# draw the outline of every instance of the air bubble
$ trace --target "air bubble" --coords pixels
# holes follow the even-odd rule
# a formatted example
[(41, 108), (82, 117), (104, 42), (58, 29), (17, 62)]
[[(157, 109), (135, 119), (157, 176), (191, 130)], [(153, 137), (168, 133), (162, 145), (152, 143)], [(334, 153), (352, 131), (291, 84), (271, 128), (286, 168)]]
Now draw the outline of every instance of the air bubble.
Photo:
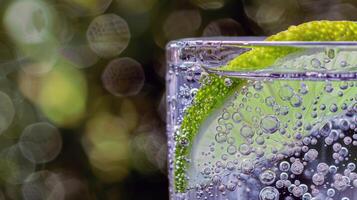
[(312, 180), (315, 185), (321, 185), (323, 184), (325, 180), (324, 179), (324, 175), (319, 173), (317, 173), (313, 175)]
[(285, 172), (289, 171), (290, 167), (290, 163), (286, 161), (284, 161), (280, 163), (279, 168), (281, 171)]
[(232, 145), (230, 145), (227, 147), (227, 151), (230, 155), (234, 155), (237, 151), (237, 150), (236, 146)]
[(239, 112), (235, 112), (234, 114), (233, 112), (232, 119), (235, 123), (240, 123), (242, 121), (242, 117), (240, 113)]
[(317, 166), (317, 172), (321, 174), (326, 175), (329, 171), (329, 166), (325, 163), (319, 163)]
[(250, 147), (246, 144), (241, 144), (239, 147), (239, 152), (244, 155), (246, 155), (250, 154)]
[(291, 97), (290, 101), (290, 105), (294, 107), (298, 107), (301, 106), (302, 102), (302, 99), (299, 95), (295, 94)]
[(338, 108), (339, 107), (335, 104), (332, 104), (329, 109), (330, 109), (331, 112), (337, 112)]
[(292, 163), (291, 168), (292, 169), (290, 169), (293, 174), (298, 175), (302, 173), (304, 169), (304, 165), (298, 160), (294, 160), (296, 161)]
[(285, 85), (281, 87), (279, 91), (279, 95), (281, 99), (285, 101), (290, 100), (294, 93), (293, 89), (288, 85)]
[(275, 99), (272, 97), (270, 96), (266, 98), (265, 101), (266, 105), (270, 107), (274, 107), (273, 106), (275, 103)]
[(233, 82), (230, 78), (225, 78), (224, 81), (225, 86), (229, 87), (232, 86)]
[(260, 127), (266, 132), (269, 133), (273, 133), (277, 131), (279, 128), (280, 124), (279, 120), (274, 116), (271, 115), (267, 116), (263, 117), (263, 118), (260, 123)]
[(263, 188), (260, 192), (259, 196), (260, 200), (278, 200), (279, 198), (279, 191), (273, 187), (268, 186), (268, 187)]
[(326, 193), (328, 197), (333, 197), (335, 194), (335, 190), (333, 188), (329, 188), (331, 189), (328, 189)]
[(320, 60), (316, 59), (318, 58), (313, 58), (310, 63), (311, 63), (311, 66), (315, 68), (320, 68), (321, 67), (321, 63)]
[(353, 163), (348, 163), (347, 167), (349, 170), (354, 171), (356, 169), (356, 165)]
[(272, 185), (270, 184), (274, 183), (276, 176), (275, 172), (269, 169), (267, 170), (266, 170), (259, 175), (259, 180), (260, 180), (262, 184), (267, 185)]
[(250, 127), (246, 125), (245, 125), (240, 129), (240, 133), (243, 137), (247, 138), (251, 138), (254, 134), (253, 129)]
[(310, 149), (306, 154), (305, 152), (304, 159), (307, 161), (312, 161), (316, 160), (316, 159), (318, 156), (318, 151), (315, 149)]

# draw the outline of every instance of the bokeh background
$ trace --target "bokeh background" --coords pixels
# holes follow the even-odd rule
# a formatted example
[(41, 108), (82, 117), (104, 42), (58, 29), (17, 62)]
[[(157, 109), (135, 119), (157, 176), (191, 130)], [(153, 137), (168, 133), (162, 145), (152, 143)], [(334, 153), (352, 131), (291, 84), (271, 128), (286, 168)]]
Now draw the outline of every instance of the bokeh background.
[(72, 199), (76, 200), (99, 199), (117, 200), (138, 199), (154, 200), (168, 199), (168, 184), (166, 176), (165, 93), (165, 44), (169, 41), (183, 37), (269, 35), (285, 29), (290, 25), (318, 19), (341, 20), (355, 20), (357, 16), (357, 2), (352, 0), (85, 0), (0, 0), (0, 194), (0, 199), (57, 200)]

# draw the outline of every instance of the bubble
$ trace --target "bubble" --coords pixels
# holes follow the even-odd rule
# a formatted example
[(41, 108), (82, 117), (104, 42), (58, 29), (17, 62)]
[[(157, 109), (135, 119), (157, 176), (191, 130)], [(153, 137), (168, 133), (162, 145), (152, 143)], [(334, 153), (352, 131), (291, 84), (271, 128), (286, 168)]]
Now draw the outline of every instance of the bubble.
[(223, 143), (227, 141), (227, 135), (223, 133), (217, 133), (215, 136), (215, 140), (219, 143)]
[(278, 200), (279, 198), (279, 191), (273, 187), (268, 186), (264, 188), (260, 191), (260, 192), (259, 196), (260, 200)]
[(317, 172), (321, 174), (326, 175), (329, 171), (329, 165), (328, 165), (325, 163), (319, 163), (317, 166)]
[(328, 136), (332, 128), (332, 126), (331, 122), (327, 122), (324, 126), (321, 127), (319, 131), (321, 135), (325, 137)]
[(15, 109), (12, 101), (9, 96), (5, 93), (0, 91), (0, 111), (1, 109), (0, 116), (0, 133), (1, 133), (9, 128), (13, 121), (15, 116)]
[(229, 78), (225, 78), (224, 81), (225, 86), (230, 87), (233, 83), (233, 81)]
[(309, 193), (305, 193), (304, 195), (303, 193), (302, 200), (311, 200), (312, 199), (312, 195)]
[(328, 93), (331, 93), (333, 91), (333, 87), (331, 83), (326, 83), (325, 88), (324, 86), (324, 90)]
[(345, 131), (349, 129), (350, 124), (348, 120), (345, 119), (341, 119), (338, 124), (341, 130), (345, 130)]
[(272, 133), (276, 132), (279, 128), (280, 124), (279, 120), (277, 119), (278, 118), (272, 115), (268, 115), (270, 116), (266, 116), (261, 119), (260, 126), (264, 131), (268, 133)]
[(19, 142), (19, 146), (22, 152), (27, 159), (35, 163), (45, 163), (49, 162), (53, 160), (57, 157), (61, 150), (62, 146), (62, 138), (57, 128), (48, 123), (44, 122), (32, 124), (25, 128), (20, 138)]
[(247, 174), (251, 173), (254, 169), (254, 166), (251, 160), (246, 159), (244, 160), (243, 160), (241, 164), (241, 168), (243, 173)]
[(338, 108), (339, 107), (335, 104), (331, 104), (331, 106), (329, 108), (331, 112), (337, 112)]
[(232, 145), (230, 145), (227, 147), (227, 151), (230, 155), (234, 155), (237, 151), (237, 150), (236, 146)]
[(305, 153), (304, 158), (306, 161), (311, 161), (309, 162), (316, 160), (316, 159), (318, 156), (318, 151), (315, 149), (309, 149), (311, 150), (307, 150), (309, 151)]
[(27, 177), (25, 182), (21, 188), (22, 192), (23, 199), (27, 200), (40, 199), (52, 199), (61, 200), (65, 199), (65, 187), (61, 181), (59, 176), (56, 174), (46, 170), (42, 171), (39, 171), (32, 174)]
[(223, 18), (225, 19), (221, 19), (215, 20), (211, 22), (204, 28), (203, 32), (203, 36), (207, 37), (210, 36), (240, 36), (245, 35), (245, 31), (240, 23), (239, 23), (233, 19), (229, 18)]
[(335, 57), (335, 50), (333, 49), (329, 49), (326, 51), (325, 52), (327, 55), (329, 59), (334, 59)]
[(270, 107), (274, 107), (272, 106), (276, 103), (274, 98), (270, 96), (266, 98), (265, 101), (266, 105)]
[(104, 58), (108, 58), (112, 57), (117, 56), (122, 53), (129, 43), (130, 38), (130, 34), (128, 25), (125, 20), (118, 16), (114, 14), (105, 14), (97, 17), (93, 19), (88, 28), (87, 33), (87, 39), (92, 50), (99, 56)]
[(296, 197), (301, 197), (303, 194), (303, 189), (300, 187), (294, 187), (292, 191), (292, 194)]
[(276, 176), (275, 172), (269, 169), (264, 171), (259, 175), (259, 180), (260, 180), (262, 184), (267, 185), (272, 185), (270, 184), (274, 183)]
[(240, 134), (245, 138), (251, 138), (254, 134), (253, 130), (250, 126), (246, 125), (242, 126), (240, 130)]
[(282, 100), (286, 101), (291, 99), (294, 94), (294, 92), (292, 88), (288, 85), (285, 85), (281, 87), (279, 91), (279, 95)]
[(298, 107), (301, 106), (302, 102), (302, 99), (299, 95), (295, 94), (291, 97), (290, 101), (290, 105), (294, 107)]
[(336, 173), (338, 168), (334, 165), (331, 165), (329, 168), (329, 172), (333, 174)]
[(350, 184), (350, 179), (348, 177), (340, 175), (341, 174), (335, 174), (334, 178), (333, 187), (339, 191), (344, 191)]
[(311, 63), (311, 66), (315, 68), (320, 68), (321, 66), (321, 61), (316, 58), (313, 58), (310, 63)]
[(296, 161), (292, 163), (291, 168), (292, 169), (290, 169), (293, 174), (298, 175), (302, 173), (304, 169), (304, 165), (298, 160), (294, 160)]
[(333, 197), (335, 194), (335, 190), (332, 188), (330, 188), (326, 191), (328, 192), (326, 193), (328, 197)]
[(126, 96), (132, 96), (138, 94), (142, 88), (144, 84), (145, 78), (144, 72), (140, 63), (135, 60), (131, 58), (126, 57), (124, 58), (120, 58), (112, 60), (105, 69), (102, 75), (102, 81), (104, 86), (109, 92), (115, 96), (121, 97)]
[[(20, 149), (18, 145), (14, 145), (8, 148), (7, 148), (0, 153), (0, 160), (1, 160), (0, 164), (1, 168), (0, 173), (1, 178), (7, 182), (13, 184), (20, 184), (24, 182), (27, 176), (34, 172), (35, 170), (35, 164), (31, 162), (25, 157), (24, 156)], [(28, 152), (28, 157), (30, 157), (30, 152)]]
[(235, 112), (234, 114), (233, 112), (232, 119), (235, 123), (240, 123), (242, 120), (242, 116), (239, 112)]
[(8, 35), (18, 42), (24, 44), (37, 44), (43, 42), (48, 39), (52, 31), (55, 20), (53, 14), (54, 12), (50, 8), (48, 4), (43, 1), (27, 0), (29, 1), (14, 1), (7, 9), (4, 16), (4, 25), (8, 32)]
[(288, 172), (290, 169), (290, 163), (286, 161), (284, 161), (279, 164), (279, 169), (284, 172)]
[(246, 155), (250, 154), (251, 150), (250, 152), (250, 147), (246, 144), (241, 144), (239, 147), (239, 152), (244, 155)]
[(347, 166), (348, 169), (352, 171), (353, 171), (357, 168), (356, 167), (355, 163), (348, 163)]
[(323, 184), (325, 180), (324, 178), (325, 178), (323, 174), (317, 173), (312, 176), (312, 180), (315, 185), (321, 185)]

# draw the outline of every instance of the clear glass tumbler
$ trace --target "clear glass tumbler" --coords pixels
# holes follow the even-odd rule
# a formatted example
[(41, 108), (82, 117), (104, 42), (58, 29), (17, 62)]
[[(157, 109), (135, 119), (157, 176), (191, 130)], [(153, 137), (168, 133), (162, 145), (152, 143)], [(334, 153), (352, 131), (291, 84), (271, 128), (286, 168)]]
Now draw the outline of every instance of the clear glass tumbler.
[(198, 38), (173, 41), (167, 45), (167, 86), (168, 118), (167, 122), (170, 192), (170, 200), (271, 200), (316, 199), (357, 200), (357, 42), (268, 42), (258, 38)]

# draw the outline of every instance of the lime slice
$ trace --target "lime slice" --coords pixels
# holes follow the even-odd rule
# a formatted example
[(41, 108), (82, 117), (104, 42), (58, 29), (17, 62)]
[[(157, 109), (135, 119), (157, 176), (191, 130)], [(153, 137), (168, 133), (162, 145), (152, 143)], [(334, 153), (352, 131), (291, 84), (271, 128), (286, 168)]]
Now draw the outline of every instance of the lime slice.
[[(250, 170), (253, 164), (252, 160), (258, 160), (249, 153), (253, 148), (256, 156), (262, 154), (273, 159), (275, 154), (294, 137), (300, 137), (315, 126), (323, 123), (326, 118), (343, 108), (337, 106), (351, 104), (355, 95), (348, 83), (342, 82), (321, 83), (305, 81), (303, 86), (300, 81), (292, 83), (287, 81), (265, 82), (249, 82), (239, 79), (233, 79), (227, 83), (227, 78), (223, 78), (216, 75), (210, 75), (209, 79), (199, 90), (194, 100), (194, 104), (187, 110), (181, 126), (180, 133), (175, 137), (176, 143), (174, 169), (174, 184), (177, 192), (183, 192), (197, 184), (201, 184), (211, 180), (213, 174), (220, 174), (220, 172), (212, 172), (212, 166), (220, 165), (221, 160), (225, 160), (224, 169), (233, 166), (238, 159), (241, 163), (241, 170)], [(268, 38), (267, 41), (353, 41), (357, 40), (357, 23), (345, 21), (317, 21), (290, 27), (288, 30)], [(299, 50), (295, 48), (278, 48), (256, 47), (233, 60), (226, 66), (221, 69), (226, 70), (242, 70), (246, 69), (253, 70), (263, 69), (273, 65), (277, 62), (290, 63), (291, 59), (281, 59)], [(229, 154), (237, 152), (245, 156), (230, 160)], [(354, 56), (346, 57), (347, 53), (337, 53), (343, 56), (346, 62), (352, 62)], [(241, 134), (220, 135), (216, 133), (229, 131)], [(253, 139), (255, 144), (261, 144), (266, 147), (261, 149), (257, 146), (244, 144), (252, 143)], [(306, 57), (301, 57), (293, 62), (306, 62)], [(309, 56), (317, 58), (320, 51)], [(339, 58), (334, 58), (332, 68)], [(331, 92), (329, 88), (341, 88)], [(266, 132), (269, 136), (262, 136), (261, 132)], [(211, 141), (215, 141), (217, 145), (213, 146)], [(254, 95), (260, 95), (256, 99)], [(222, 146), (218, 145), (221, 140)], [(280, 87), (280, 91), (275, 90)], [(307, 107), (302, 105), (312, 105)], [(243, 106), (239, 106), (243, 102)]]

